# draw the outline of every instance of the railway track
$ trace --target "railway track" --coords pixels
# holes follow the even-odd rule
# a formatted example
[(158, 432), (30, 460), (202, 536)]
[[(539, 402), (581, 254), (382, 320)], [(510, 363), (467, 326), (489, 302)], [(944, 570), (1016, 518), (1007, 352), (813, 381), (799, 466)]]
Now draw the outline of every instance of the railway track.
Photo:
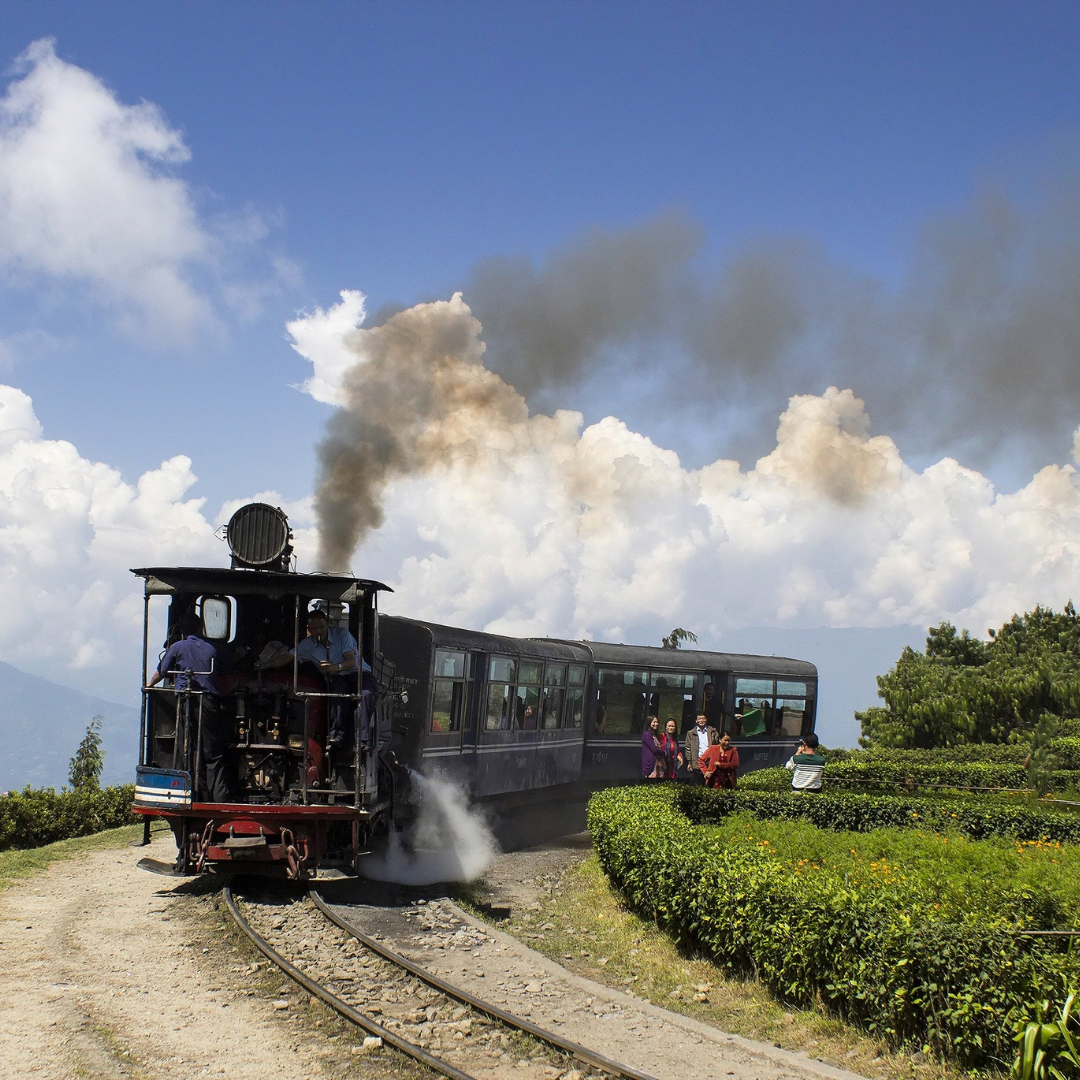
[[(292, 904), (287, 916), (261, 914), (274, 931), (295, 938), (295, 964), (246, 918), (230, 886), (224, 886), (223, 897), (235, 923), (262, 954), (302, 988), (362, 1030), (451, 1080), (477, 1080), (470, 1067), (491, 1076), (493, 1069), (516, 1064), (510, 1051), (522, 1047), (522, 1035), (533, 1042), (533, 1056), (518, 1061), (536, 1066), (546, 1078), (563, 1074), (585, 1065), (591, 1075), (626, 1080), (654, 1080), (651, 1076), (564, 1038), (444, 980), (342, 920), (314, 890), (309, 894), (310, 904)], [(330, 926), (340, 937), (334, 949), (324, 943)]]

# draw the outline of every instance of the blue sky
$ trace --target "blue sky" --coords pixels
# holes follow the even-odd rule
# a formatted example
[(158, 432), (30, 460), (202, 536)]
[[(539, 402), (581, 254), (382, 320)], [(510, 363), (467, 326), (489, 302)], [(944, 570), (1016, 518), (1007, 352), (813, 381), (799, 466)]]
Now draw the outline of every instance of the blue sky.
[[(281, 330), (296, 309), (333, 303), (340, 288), (362, 288), (371, 306), (445, 295), (463, 282), (472, 263), (492, 253), (539, 255), (592, 226), (626, 227), (674, 206), (704, 224), (707, 258), (721, 260), (745, 241), (780, 233), (810, 237), (851, 268), (891, 277), (926, 219), (961, 205), (986, 178), (1020, 176), (1068, 151), (1080, 119), (1075, 59), (1080, 14), (1069, 4), (510, 4), (7, 4), (0, 32), (0, 55), (11, 61), (36, 38), (55, 36), (59, 56), (97, 75), (123, 102), (152, 101), (182, 133), (193, 155), (179, 170), (207, 215), (253, 209), (270, 223), (263, 250), (296, 262), (300, 280), (266, 300), (257, 319), (226, 318), (221, 336), (174, 349), (116, 335), (103, 314), (53, 290), (47, 303), (16, 289), (0, 302), (6, 332), (39, 327), (61, 339), (51, 350), (10, 364), (10, 378), (31, 394), (46, 430), (133, 475), (178, 450), (194, 454), (202, 492), (217, 502), (245, 488), (305, 493), (312, 479), (311, 432), (322, 410), (286, 388), (304, 375)], [(186, 400), (183, 418), (147, 412), (143, 402)], [(590, 396), (569, 403), (597, 417), (606, 404)], [(265, 440), (267, 421), (291, 432), (287, 438)], [(251, 439), (258, 454), (234, 452)]]
[[(675, 622), (695, 627), (706, 645), (743, 626), (905, 628), (949, 617), (980, 632), (1022, 607), (1080, 597), (1080, 484), (1070, 463), (1080, 413), (1080, 9), (1069, 3), (13, 3), (0, 26), (0, 260), (0, 572), (9, 616), (0, 616), (0, 658), (47, 677), (126, 700), (137, 620), (126, 566), (153, 561), (221, 561), (213, 533), (222, 504), (271, 489), (295, 510), (304, 558), (314, 559), (315, 448), (335, 400), (370, 429), (384, 420), (338, 394), (341, 370), (362, 355), (374, 386), (396, 385), (398, 357), (377, 329), (349, 338), (356, 298), (339, 305), (340, 290), (360, 290), (378, 317), (464, 290), (486, 332), (451, 305), (403, 311), (387, 324), (444, 331), (467, 343), (450, 367), (460, 376), (484, 336), (489, 368), (504, 375), (524, 355), (532, 421), (496, 386), (500, 416), (421, 416), (409, 439), (445, 447), (444, 457), (387, 478), (384, 525), (366, 531), (355, 568), (395, 583), (400, 610), (498, 631), (655, 640)], [(537, 345), (575, 323), (582, 362), (567, 373)], [(582, 412), (583, 423), (535, 417), (561, 407)], [(330, 391), (304, 393), (313, 366)]]

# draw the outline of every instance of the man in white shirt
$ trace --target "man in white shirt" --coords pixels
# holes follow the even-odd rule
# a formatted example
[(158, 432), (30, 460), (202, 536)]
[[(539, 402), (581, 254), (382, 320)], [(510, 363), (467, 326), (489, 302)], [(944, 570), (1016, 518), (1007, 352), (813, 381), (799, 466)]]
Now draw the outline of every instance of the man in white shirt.
[(703, 780), (698, 764), (699, 756), (710, 746), (719, 743), (719, 733), (715, 727), (709, 726), (705, 714), (701, 713), (697, 716), (695, 726), (686, 734), (684, 749), (684, 758), (687, 769), (693, 774), (699, 783)]

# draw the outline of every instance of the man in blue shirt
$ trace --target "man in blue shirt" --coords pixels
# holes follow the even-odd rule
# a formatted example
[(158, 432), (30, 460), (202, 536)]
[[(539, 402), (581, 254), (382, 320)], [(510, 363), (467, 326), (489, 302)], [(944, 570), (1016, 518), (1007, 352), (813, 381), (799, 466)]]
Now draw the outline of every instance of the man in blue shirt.
[[(357, 690), (357, 659), (359, 650), (355, 639), (345, 627), (330, 626), (326, 613), (320, 609), (313, 609), (307, 616), (307, 636), (299, 642), (294, 654), (300, 663), (313, 666), (326, 679), (328, 692), (334, 694), (355, 694)], [(354, 705), (346, 698), (331, 698), (329, 704), (327, 747), (341, 749), (352, 747)], [(295, 651), (291, 650), (289, 654), (274, 658), (265, 663), (265, 667), (279, 667), (289, 662)], [(366, 676), (370, 671), (370, 667), (365, 660), (362, 668)], [(362, 733), (367, 737), (367, 724), (362, 723)]]
[(178, 694), (188, 689), (190, 671), (191, 690), (201, 692), (201, 697), (189, 699), (187, 714), (193, 727), (198, 723), (200, 702), (202, 713), (200, 756), (199, 796), (214, 803), (231, 802), (224, 761), (225, 751), (231, 734), (230, 725), (219, 708), (217, 680), (214, 674), (216, 663), (216, 648), (202, 637), (202, 620), (193, 613), (186, 613), (179, 618), (177, 626), (180, 636), (166, 651), (148, 684), (152, 688), (170, 673), (174, 680), (174, 689)]

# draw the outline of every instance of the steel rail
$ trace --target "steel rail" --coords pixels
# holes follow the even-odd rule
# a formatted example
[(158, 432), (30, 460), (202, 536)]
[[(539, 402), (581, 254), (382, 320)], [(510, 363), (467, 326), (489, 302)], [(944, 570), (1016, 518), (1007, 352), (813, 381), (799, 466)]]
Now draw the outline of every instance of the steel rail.
[(357, 1010), (303, 973), (282, 956), (249, 924), (240, 911), (229, 884), (223, 886), (223, 895), (234, 922), (264, 955), (310, 994), (318, 998), (346, 1019), (370, 1034), (381, 1038), (384, 1042), (450, 1080), (477, 1080), (470, 1075), (395, 1034)]
[(335, 925), (360, 941), (366, 948), (447, 996), (469, 1006), (506, 1026), (525, 1032), (540, 1041), (605, 1073), (628, 1080), (655, 1080), (650, 1075), (634, 1069), (540, 1027), (474, 995), (470, 992), (446, 981), (401, 954), (387, 948), (378, 941), (349, 924), (334, 912), (315, 889), (309, 891), (309, 895), (321, 912)]

